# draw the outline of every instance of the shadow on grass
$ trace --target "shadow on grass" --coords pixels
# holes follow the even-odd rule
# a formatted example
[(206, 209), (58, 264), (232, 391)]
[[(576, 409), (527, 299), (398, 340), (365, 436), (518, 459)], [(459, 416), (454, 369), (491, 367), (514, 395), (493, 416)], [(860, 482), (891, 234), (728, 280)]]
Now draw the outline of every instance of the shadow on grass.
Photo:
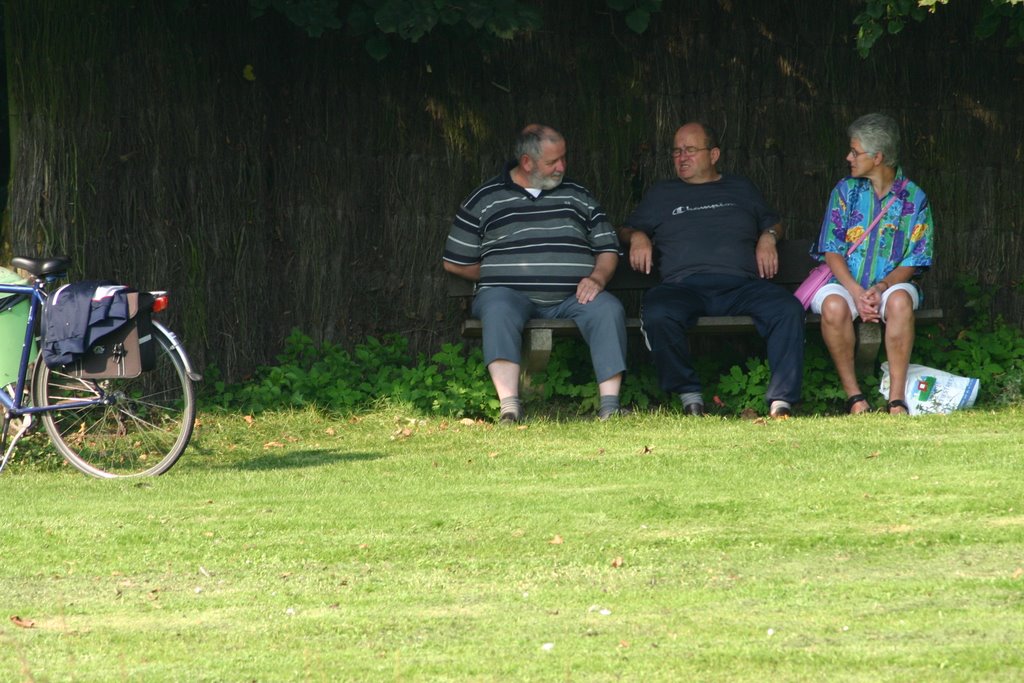
[(380, 453), (340, 453), (336, 451), (325, 449), (317, 450), (304, 450), (269, 453), (256, 458), (249, 459), (225, 465), (225, 467), (241, 470), (266, 470), (308, 467), (316, 467), (347, 462), (353, 462), (374, 460), (387, 457)]

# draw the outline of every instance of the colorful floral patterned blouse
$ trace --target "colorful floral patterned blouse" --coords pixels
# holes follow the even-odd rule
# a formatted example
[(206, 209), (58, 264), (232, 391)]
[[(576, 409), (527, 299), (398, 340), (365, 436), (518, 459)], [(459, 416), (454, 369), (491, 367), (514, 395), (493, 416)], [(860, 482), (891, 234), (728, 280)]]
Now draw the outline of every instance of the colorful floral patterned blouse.
[(929, 201), (921, 188), (904, 176), (898, 168), (892, 189), (881, 199), (876, 199), (870, 179), (848, 177), (838, 183), (831, 193), (818, 242), (812, 249), (812, 255), (824, 262), (824, 253), (831, 252), (846, 255), (850, 247), (873, 222), (875, 217), (890, 201), (894, 189), (900, 193), (871, 233), (846, 260), (852, 275), (866, 289), (900, 266), (912, 266), (916, 268), (915, 278), (930, 267), (932, 261), (933, 239), (933, 223)]

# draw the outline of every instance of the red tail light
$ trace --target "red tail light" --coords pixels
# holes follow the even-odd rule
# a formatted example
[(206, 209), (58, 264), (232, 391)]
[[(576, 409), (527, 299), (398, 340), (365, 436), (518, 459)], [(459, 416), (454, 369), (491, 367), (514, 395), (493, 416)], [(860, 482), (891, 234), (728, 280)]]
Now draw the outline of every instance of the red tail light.
[(169, 298), (167, 294), (162, 294), (155, 297), (152, 309), (154, 313), (163, 311), (168, 307), (169, 303)]

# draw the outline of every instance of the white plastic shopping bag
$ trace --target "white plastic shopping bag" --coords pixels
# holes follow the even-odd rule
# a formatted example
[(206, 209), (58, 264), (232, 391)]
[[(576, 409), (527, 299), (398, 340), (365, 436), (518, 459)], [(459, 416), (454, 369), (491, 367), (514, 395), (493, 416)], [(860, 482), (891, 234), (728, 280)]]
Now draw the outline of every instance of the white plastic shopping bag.
[[(906, 383), (906, 400), (910, 415), (933, 413), (948, 413), (973, 406), (976, 400), (980, 384), (978, 379), (958, 376), (941, 370), (914, 364), (909, 364)], [(885, 397), (889, 396), (890, 379), (888, 362), (881, 363), (882, 376), (878, 391)]]

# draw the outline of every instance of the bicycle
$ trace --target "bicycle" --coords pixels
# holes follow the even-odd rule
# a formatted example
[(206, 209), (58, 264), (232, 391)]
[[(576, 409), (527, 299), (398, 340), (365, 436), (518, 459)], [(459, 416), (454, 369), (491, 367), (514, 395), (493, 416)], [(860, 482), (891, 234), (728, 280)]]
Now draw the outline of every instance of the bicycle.
[[(31, 282), (0, 283), (0, 295), (10, 295), (7, 308), (27, 301), (27, 316), (16, 380), (9, 382), (0, 393), (0, 406), (3, 410), (0, 471), (7, 465), (18, 442), (32, 426), (37, 415), (42, 421), (51, 442), (68, 463), (85, 474), (102, 478), (151, 476), (163, 474), (175, 464), (187, 446), (192, 435), (196, 413), (193, 383), (200, 380), (178, 338), (164, 325), (148, 318), (147, 330), (139, 330), (140, 341), (154, 351), (145, 368), (134, 377), (94, 377), (75, 366), (47, 367), (41, 347), (34, 360), (31, 355), (39, 334), (37, 324), (50, 293), (47, 287), (66, 276), (71, 260), (66, 257), (38, 258), (14, 257), (11, 265), (32, 275)], [(167, 292), (138, 292), (146, 300), (139, 310), (158, 312), (167, 308)], [(7, 443), (13, 425), (15, 433)]]

